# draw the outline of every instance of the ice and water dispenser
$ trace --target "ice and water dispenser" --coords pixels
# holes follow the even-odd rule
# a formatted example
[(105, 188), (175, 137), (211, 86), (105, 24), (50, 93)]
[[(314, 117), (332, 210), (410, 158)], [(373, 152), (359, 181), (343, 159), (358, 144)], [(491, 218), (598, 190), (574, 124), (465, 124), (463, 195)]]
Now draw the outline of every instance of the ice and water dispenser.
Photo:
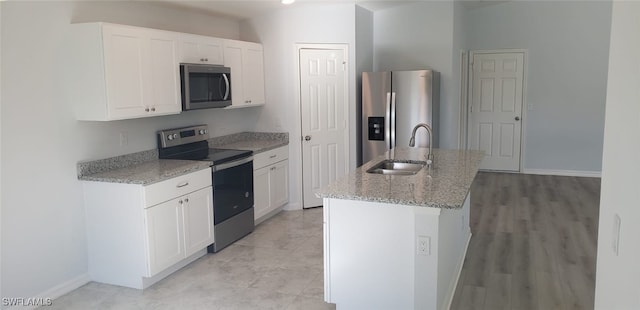
[(368, 140), (384, 141), (385, 137), (385, 132), (384, 117), (368, 117)]

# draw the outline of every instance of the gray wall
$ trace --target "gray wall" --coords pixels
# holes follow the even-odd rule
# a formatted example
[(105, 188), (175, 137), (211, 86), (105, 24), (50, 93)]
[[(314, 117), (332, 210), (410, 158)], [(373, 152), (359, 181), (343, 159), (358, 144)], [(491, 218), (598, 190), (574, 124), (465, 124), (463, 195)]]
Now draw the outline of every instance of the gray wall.
[(602, 1), (577, 1), (567, 2), (545, 1), (515, 1), (474, 9), (467, 12), (466, 42), (469, 49), (486, 50), (516, 48), (529, 50), (526, 77), (526, 103), (532, 108), (526, 112), (524, 135), (524, 168), (531, 170), (565, 170), (589, 172), (597, 172), (601, 170), (606, 85), (611, 17), (611, 3)]
[(458, 78), (453, 70), (453, 59), (458, 57), (452, 53), (453, 44), (454, 4), (448, 1), (436, 1), (432, 2), (415, 2), (375, 12), (374, 17), (374, 69), (378, 71), (401, 70), (433, 69), (441, 73), (440, 128), (439, 138), (441, 148), (457, 148), (458, 116), (458, 91), (455, 86), (454, 80)]
[[(361, 113), (362, 111), (362, 72), (369, 72), (373, 71), (374, 54), (373, 27), (374, 17), (373, 12), (356, 5), (355, 27), (356, 43), (356, 90), (356, 110), (355, 117), (352, 121), (357, 124), (356, 133), (357, 141), (362, 135)], [(358, 162), (361, 157), (362, 146), (359, 142), (357, 145), (357, 156)], [(358, 165), (362, 164), (360, 161)]]
[[(156, 148), (155, 130), (198, 123), (208, 123), (213, 136), (253, 129), (257, 118), (257, 111), (249, 109), (224, 111), (218, 110), (197, 111), (171, 116), (109, 122), (80, 122), (75, 120), (73, 109), (62, 99), (61, 88), (58, 77), (63, 73), (58, 66), (56, 56), (63, 52), (62, 40), (71, 21), (104, 21), (196, 33), (238, 39), (240, 30), (239, 22), (223, 18), (217, 18), (189, 11), (162, 8), (145, 3), (121, 2), (1, 2), (2, 78), (1, 85), (2, 198), (1, 249), (2, 297), (34, 297), (44, 293), (46, 298), (70, 286), (81, 284), (87, 279), (87, 267), (84, 212), (81, 187), (76, 175), (76, 162), (97, 159)], [(127, 132), (129, 139), (128, 146), (119, 146), (119, 132)]]

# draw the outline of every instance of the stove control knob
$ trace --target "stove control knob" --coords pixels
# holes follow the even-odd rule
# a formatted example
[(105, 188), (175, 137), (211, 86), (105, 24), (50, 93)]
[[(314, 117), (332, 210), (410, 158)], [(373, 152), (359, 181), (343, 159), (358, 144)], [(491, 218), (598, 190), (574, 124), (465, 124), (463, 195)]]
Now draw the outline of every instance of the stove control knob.
[(167, 139), (169, 140), (173, 140), (174, 139), (172, 134), (168, 134), (170, 135), (167, 135)]
[(173, 139), (177, 139), (178, 138), (178, 134), (175, 133), (171, 136), (173, 136)]
[(205, 132), (202, 128), (200, 131), (199, 129), (199, 134), (202, 135), (206, 134), (205, 133)]

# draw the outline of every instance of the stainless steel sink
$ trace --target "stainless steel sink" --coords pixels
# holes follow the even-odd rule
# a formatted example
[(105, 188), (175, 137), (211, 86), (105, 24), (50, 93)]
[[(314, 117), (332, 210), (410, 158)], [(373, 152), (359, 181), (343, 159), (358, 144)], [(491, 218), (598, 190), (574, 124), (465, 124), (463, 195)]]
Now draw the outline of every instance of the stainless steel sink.
[(423, 161), (396, 160), (395, 160), (384, 160), (376, 164), (366, 171), (368, 173), (378, 174), (395, 175), (413, 175), (419, 172), (427, 163)]

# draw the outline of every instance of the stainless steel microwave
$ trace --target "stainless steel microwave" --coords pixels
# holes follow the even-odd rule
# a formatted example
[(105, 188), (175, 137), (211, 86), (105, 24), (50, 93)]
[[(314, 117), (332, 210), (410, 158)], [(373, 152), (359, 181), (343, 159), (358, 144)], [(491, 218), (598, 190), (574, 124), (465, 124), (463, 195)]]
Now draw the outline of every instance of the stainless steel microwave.
[(181, 84), (182, 106), (183, 111), (199, 109), (214, 108), (221, 108), (231, 105), (231, 79), (230, 68), (218, 65), (194, 64), (182, 63), (180, 66)]

